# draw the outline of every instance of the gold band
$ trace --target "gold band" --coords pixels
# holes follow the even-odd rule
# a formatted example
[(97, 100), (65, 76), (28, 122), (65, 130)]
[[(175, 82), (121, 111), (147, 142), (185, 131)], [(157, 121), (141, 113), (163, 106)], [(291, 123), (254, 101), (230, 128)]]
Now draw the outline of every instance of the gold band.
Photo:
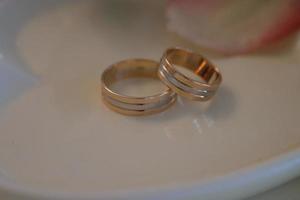
[[(222, 76), (219, 70), (212, 64), (206, 59), (200, 55), (190, 51), (184, 49), (178, 48), (173, 48), (166, 50), (161, 60), (158, 74), (160, 78), (167, 86), (180, 95), (192, 100), (206, 101), (213, 97), (222, 81)], [(175, 69), (174, 65), (176, 66), (180, 66), (192, 71), (204, 81), (204, 82), (197, 81), (190, 78), (179, 72)]]
[(165, 110), (171, 106), (176, 100), (177, 95), (172, 90), (168, 89), (159, 94), (156, 94), (152, 96), (142, 97), (135, 97), (127, 96), (119, 94), (111, 89), (110, 86), (117, 81), (132, 78), (139, 78), (143, 77), (152, 78), (158, 79), (157, 73), (159, 65), (160, 64), (152, 60), (140, 59), (134, 59), (130, 60), (127, 60), (114, 64), (104, 71), (101, 78), (102, 84), (102, 95), (104, 103), (111, 109), (119, 113), (126, 115), (145, 115), (157, 113), (161, 112)]

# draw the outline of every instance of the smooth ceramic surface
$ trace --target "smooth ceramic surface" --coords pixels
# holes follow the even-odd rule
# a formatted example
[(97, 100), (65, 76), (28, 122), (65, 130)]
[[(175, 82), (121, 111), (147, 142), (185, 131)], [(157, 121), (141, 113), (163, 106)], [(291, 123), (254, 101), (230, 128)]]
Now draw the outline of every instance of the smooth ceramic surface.
[[(121, 199), (238, 199), (250, 196), (285, 182), (300, 174), (300, 137), (299, 130), (300, 96), (298, 92), (300, 87), (299, 46), (296, 40), (286, 42), (270, 50), (252, 55), (229, 58), (223, 58), (198, 48), (182, 40), (165, 29), (164, 8), (165, 1), (113, 0), (85, 0), (64, 1), (13, 0), (0, 2), (0, 10), (1, 98), (6, 99), (0, 106), (0, 195), (17, 199)], [(219, 65), (224, 77), (223, 85), (214, 100), (208, 103), (190, 102), (182, 99), (170, 110), (161, 114), (148, 117), (127, 117), (111, 112), (101, 102), (99, 82), (101, 72), (110, 64), (128, 58), (147, 58), (159, 60), (162, 53), (168, 46), (183, 46), (203, 53)], [(135, 84), (135, 89), (129, 88), (130, 92), (142, 91), (146, 93), (160, 86), (148, 84)], [(6, 80), (23, 80), (18, 83)], [(123, 85), (125, 91), (129, 86)], [(8, 94), (12, 90), (13, 95)]]
[(298, 177), (298, 179), (291, 181), (290, 182), (279, 187), (277, 187), (269, 191), (262, 194), (257, 195), (246, 200), (287, 200), (285, 199), (292, 200), (298, 200), (300, 195), (300, 180)]

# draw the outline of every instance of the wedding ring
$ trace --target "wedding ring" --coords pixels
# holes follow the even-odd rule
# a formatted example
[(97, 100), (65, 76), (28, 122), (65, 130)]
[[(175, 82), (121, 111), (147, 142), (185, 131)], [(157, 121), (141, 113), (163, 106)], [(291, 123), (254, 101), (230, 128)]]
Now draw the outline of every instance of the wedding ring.
[(168, 88), (160, 93), (145, 97), (136, 97), (123, 95), (112, 89), (112, 85), (117, 82), (121, 80), (133, 78), (150, 78), (159, 79), (157, 74), (159, 63), (151, 60), (141, 59), (133, 59), (129, 60), (126, 60), (112, 65), (107, 69), (103, 72), (101, 79), (102, 85), (102, 92), (103, 102), (112, 110), (125, 115), (145, 115), (157, 113), (161, 112), (173, 105), (176, 100), (177, 95), (172, 90)]
[[(185, 49), (177, 48), (169, 48), (164, 54), (161, 60), (158, 75), (163, 82), (170, 88), (178, 94), (187, 98), (191, 100), (206, 101), (213, 97), (222, 81), (222, 76), (219, 70), (211, 63), (207, 59), (200, 55)], [(191, 71), (196, 75), (202, 79), (199, 81), (188, 77), (176, 69), (177, 66), (186, 68)]]

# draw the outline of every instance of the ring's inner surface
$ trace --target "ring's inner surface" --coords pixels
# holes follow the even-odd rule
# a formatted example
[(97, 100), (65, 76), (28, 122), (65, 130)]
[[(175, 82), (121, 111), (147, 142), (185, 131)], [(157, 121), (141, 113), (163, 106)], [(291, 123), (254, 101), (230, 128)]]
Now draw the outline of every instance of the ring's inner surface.
[(167, 54), (167, 59), (169, 63), (178, 66), (183, 67), (191, 71), (202, 79), (207, 83), (210, 84), (215, 83), (222, 80), (220, 74), (212, 64), (200, 55), (196, 54), (190, 52), (177, 49), (171, 49)]
[(111, 90), (123, 95), (134, 97), (140, 97), (151, 96), (160, 94), (168, 88), (159, 81), (157, 73), (159, 64), (155, 61), (140, 59), (135, 60), (123, 61), (112, 66), (103, 73), (102, 79), (105, 85)]
[(158, 63), (150, 61), (151, 60), (140, 60), (136, 59), (138, 60), (124, 61), (116, 64), (104, 72), (105, 73), (103, 76), (103, 80), (106, 86), (109, 86), (116, 82), (120, 80), (123, 80), (131, 78), (151, 78), (158, 79), (157, 73), (158, 67)]

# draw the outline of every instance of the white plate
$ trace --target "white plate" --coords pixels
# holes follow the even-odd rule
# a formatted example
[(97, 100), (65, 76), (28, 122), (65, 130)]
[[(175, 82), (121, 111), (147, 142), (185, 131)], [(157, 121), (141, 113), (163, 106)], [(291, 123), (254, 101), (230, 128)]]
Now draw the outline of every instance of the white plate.
[[(298, 57), (300, 50), (296, 42), (290, 42), (272, 51), (262, 52), (252, 55), (230, 58), (222, 58), (195, 47), (165, 30), (164, 1), (113, 0), (76, 0), (70, 1), (46, 0), (0, 1), (0, 51), (1, 55), (0, 68), (1, 93), (0, 118), (0, 197), (9, 197), (22, 200), (27, 199), (180, 199), (237, 199), (250, 196), (285, 182), (300, 174), (300, 152), (299, 113), (300, 61)], [(154, 116), (138, 118), (121, 116), (108, 110), (101, 102), (99, 91), (99, 77), (103, 69), (110, 64), (123, 59), (137, 57), (159, 59), (164, 49), (170, 46), (183, 46), (202, 52), (220, 66), (224, 76), (224, 82), (217, 96), (209, 103), (190, 102), (181, 100), (169, 111)], [(152, 88), (147, 85), (140, 85), (139, 88), (147, 92)]]

